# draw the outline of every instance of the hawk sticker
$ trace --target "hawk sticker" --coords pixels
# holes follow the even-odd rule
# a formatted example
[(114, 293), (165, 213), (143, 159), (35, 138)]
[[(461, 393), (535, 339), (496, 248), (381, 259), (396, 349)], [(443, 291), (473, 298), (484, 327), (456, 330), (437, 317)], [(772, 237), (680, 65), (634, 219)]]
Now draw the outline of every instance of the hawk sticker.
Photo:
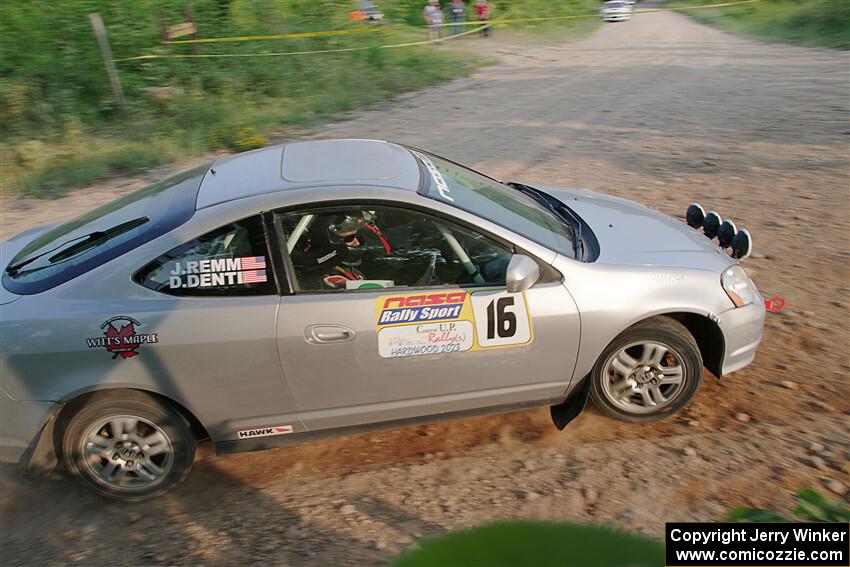
[(280, 426), (275, 426), (271, 427), (237, 431), (237, 439), (246, 439), (260, 437), (283, 435), (293, 433), (294, 429), (292, 425), (284, 425)]
[(137, 327), (143, 326), (140, 322), (128, 316), (116, 316), (105, 321), (100, 327), (104, 334), (99, 337), (86, 338), (87, 348), (103, 348), (112, 355), (113, 360), (119, 357), (126, 359), (137, 356), (139, 348), (145, 343), (158, 343), (158, 333), (137, 334)]

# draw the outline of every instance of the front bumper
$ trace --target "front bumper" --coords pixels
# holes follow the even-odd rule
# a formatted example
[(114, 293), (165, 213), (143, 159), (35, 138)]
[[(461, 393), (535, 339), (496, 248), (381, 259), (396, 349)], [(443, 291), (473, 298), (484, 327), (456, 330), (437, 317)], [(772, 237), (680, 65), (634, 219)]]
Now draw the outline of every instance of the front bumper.
[(12, 399), (0, 388), (0, 462), (20, 463), (35, 446), (40, 432), (54, 412), (58, 408), (58, 404), (54, 402), (20, 401)]
[(614, 13), (612, 14), (602, 14), (601, 17), (604, 21), (623, 21), (631, 19), (631, 14), (625, 13)]
[(751, 363), (755, 357), (757, 349), (762, 339), (765, 316), (765, 307), (762, 299), (757, 293), (755, 303), (737, 308), (733, 308), (720, 314), (717, 319), (717, 323), (723, 333), (725, 340), (725, 349), (722, 367), (722, 374), (725, 375), (737, 371)]

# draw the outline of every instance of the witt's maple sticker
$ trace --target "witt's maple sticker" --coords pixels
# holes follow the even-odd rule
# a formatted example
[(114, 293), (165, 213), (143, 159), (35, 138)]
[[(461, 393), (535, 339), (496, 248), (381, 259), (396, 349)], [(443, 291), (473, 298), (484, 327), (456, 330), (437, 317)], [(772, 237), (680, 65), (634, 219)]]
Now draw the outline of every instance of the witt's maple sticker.
[(113, 360), (119, 357), (126, 359), (137, 356), (139, 348), (144, 344), (158, 342), (158, 333), (138, 333), (136, 329), (142, 326), (140, 322), (133, 318), (126, 316), (116, 316), (105, 321), (100, 327), (103, 332), (103, 336), (86, 338), (87, 348), (103, 348), (112, 355)]

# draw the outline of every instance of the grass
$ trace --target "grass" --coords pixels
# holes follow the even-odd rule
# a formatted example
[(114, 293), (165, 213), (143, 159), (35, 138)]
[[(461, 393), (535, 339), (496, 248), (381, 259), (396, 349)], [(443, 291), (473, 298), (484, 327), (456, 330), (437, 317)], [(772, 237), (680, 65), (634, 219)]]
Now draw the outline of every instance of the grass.
[[(850, 50), (850, 0), (762, 0), (757, 3), (717, 8), (710, 8), (683, 12), (703, 23), (713, 25), (726, 31), (769, 41)], [(693, 6), (715, 4), (718, 0), (689, 0), (683, 4), (679, 2), (670, 2), (667, 7), (686, 5)]]
[[(164, 0), (79, 0), (74, 3), (33, 0), (27, 3), (0, 3), (0, 191), (48, 199), (114, 174), (127, 175), (188, 156), (221, 149), (242, 151), (267, 144), (269, 136), (296, 132), (320, 120), (339, 118), (352, 109), (378, 104), (395, 96), (465, 75), (489, 61), (463, 52), (464, 38), (436, 49), (429, 46), (382, 49), (381, 45), (426, 39), (419, 0), (386, 0), (379, 3), (394, 24), (383, 32), (320, 38), (199, 45), (199, 54), (240, 54), (366, 47), (359, 51), (313, 55), (195, 59), (164, 58), (116, 63), (127, 99), (127, 110), (119, 111), (113, 98), (86, 14), (99, 11), (105, 22), (115, 58), (146, 54), (190, 54), (190, 47), (160, 45), (158, 17), (170, 25), (183, 20), (182, 11)], [(225, 3), (215, 0), (192, 1), (194, 19), (202, 37), (286, 33), (355, 27), (348, 19), (349, 3), (332, 0), (235, 0)], [(541, 0), (497, 1), (493, 17), (527, 17), (595, 12), (596, 0), (567, 0), (555, 4)], [(516, 29), (538, 36), (584, 33), (597, 23), (595, 18), (535, 26), (520, 26)]]
[[(301, 74), (310, 87), (302, 85), (294, 92), (287, 92), (260, 71), (258, 76), (245, 79), (259, 86), (265, 84), (266, 91), (241, 92), (229, 85), (213, 89), (191, 86), (162, 101), (134, 100), (126, 113), (87, 127), (73, 113), (67, 117), (61, 131), (31, 137), (32, 128), (21, 127), (0, 142), (0, 162), (2, 166), (2, 189), (33, 197), (55, 197), (73, 188), (86, 186), (99, 179), (116, 174), (127, 175), (189, 155), (220, 149), (239, 151), (266, 145), (268, 132), (302, 128), (320, 119), (333, 118), (354, 108), (375, 104), (404, 92), (425, 87), (471, 72), (477, 63), (457, 53), (419, 48), (365, 51), (356, 56), (328, 55), (318, 64), (304, 62), (309, 69)], [(240, 75), (239, 62), (228, 61), (215, 70), (217, 74)], [(407, 41), (411, 33), (400, 32), (385, 38), (394, 41)]]
[(335, 82), (324, 88), (317, 87), (315, 94), (270, 94), (247, 97), (235, 91), (218, 92), (215, 96), (199, 91), (180, 94), (154, 108), (135, 109), (109, 123), (90, 128), (82, 127), (72, 116), (63, 132), (32, 139), (22, 134), (15, 141), (0, 143), (0, 159), (3, 165), (2, 186), (24, 196), (48, 198), (61, 195), (70, 189), (86, 186), (99, 179), (116, 174), (128, 175), (190, 155), (221, 149), (239, 152), (268, 144), (267, 134), (303, 128), (321, 119), (334, 118), (355, 108), (375, 104), (404, 92), (425, 87), (471, 72), (476, 63), (453, 53), (438, 52), (424, 53), (420, 49), (386, 56), (379, 54), (371, 64), (392, 65), (377, 76), (370, 76), (362, 64), (346, 68), (341, 64), (335, 66)]

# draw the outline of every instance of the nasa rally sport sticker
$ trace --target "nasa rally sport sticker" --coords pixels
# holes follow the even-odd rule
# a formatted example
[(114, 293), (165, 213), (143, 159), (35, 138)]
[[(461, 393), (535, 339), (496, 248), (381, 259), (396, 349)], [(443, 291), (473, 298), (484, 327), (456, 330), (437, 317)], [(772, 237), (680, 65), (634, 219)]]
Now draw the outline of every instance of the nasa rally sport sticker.
[(174, 289), (220, 287), (236, 285), (246, 285), (267, 282), (267, 264), (264, 256), (247, 256), (234, 258), (207, 259), (195, 261), (176, 261), (174, 266), (169, 273), (169, 288)]
[(293, 433), (293, 425), (283, 425), (281, 426), (276, 426), (261, 428), (237, 431), (237, 439), (245, 439), (281, 435), (289, 434)]
[(143, 326), (138, 320), (127, 316), (115, 316), (102, 323), (99, 327), (104, 331), (102, 336), (85, 338), (88, 348), (104, 348), (107, 352), (112, 353), (113, 360), (120, 356), (122, 360), (137, 356), (139, 348), (144, 344), (158, 343), (158, 333), (137, 333), (136, 328)]
[(390, 358), (480, 350), (498, 347), (520, 346), (530, 343), (533, 337), (531, 322), (524, 293), (508, 293), (503, 290), (484, 290), (471, 293), (460, 290), (438, 293), (424, 293), (380, 296), (376, 300), (376, 323), (379, 355), (384, 358)]

